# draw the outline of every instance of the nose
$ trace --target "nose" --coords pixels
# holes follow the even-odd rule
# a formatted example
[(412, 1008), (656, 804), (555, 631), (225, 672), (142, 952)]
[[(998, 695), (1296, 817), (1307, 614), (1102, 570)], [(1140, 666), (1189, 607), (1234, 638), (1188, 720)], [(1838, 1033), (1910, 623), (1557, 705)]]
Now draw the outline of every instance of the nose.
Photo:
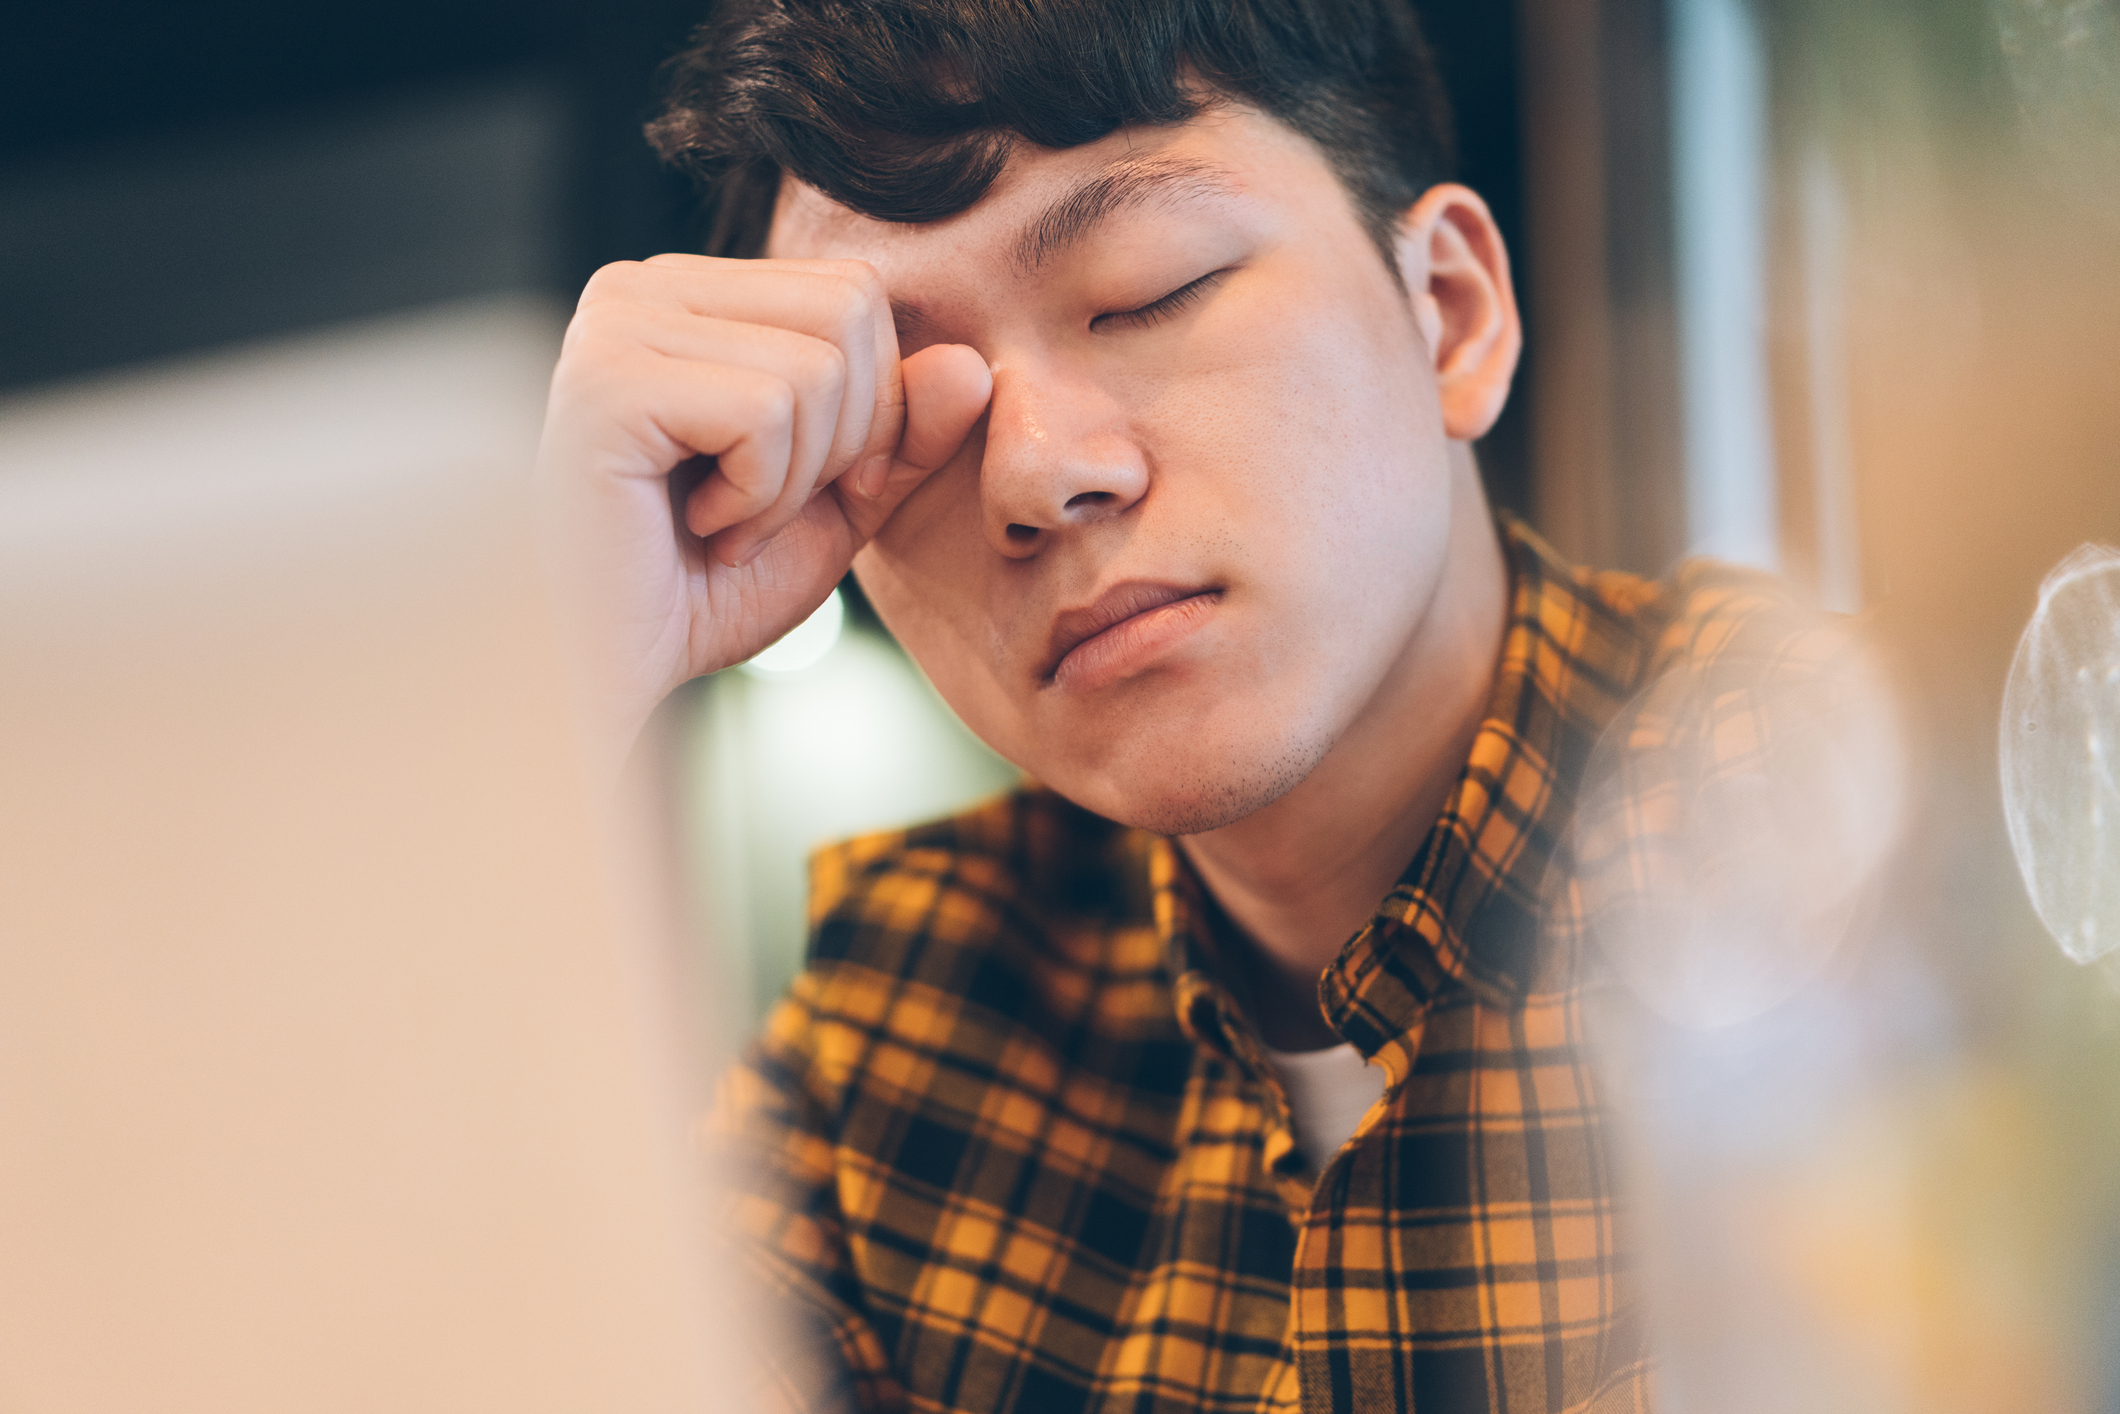
[(1146, 456), (1130, 434), (1121, 409), (1105, 391), (1051, 370), (996, 367), (981, 472), (982, 516), (989, 541), (1004, 555), (1021, 560), (1035, 555), (1057, 536), (1120, 517), (1146, 494), (1150, 480)]

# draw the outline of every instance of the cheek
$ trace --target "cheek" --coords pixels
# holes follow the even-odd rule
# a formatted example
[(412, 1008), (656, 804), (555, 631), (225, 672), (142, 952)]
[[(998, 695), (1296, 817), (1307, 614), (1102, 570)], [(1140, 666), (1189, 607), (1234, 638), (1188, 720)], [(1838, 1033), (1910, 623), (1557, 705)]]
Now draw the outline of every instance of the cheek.
[(1367, 541), (1407, 531), (1410, 517), (1431, 513), (1433, 483), (1442, 467), (1441, 411), (1433, 378), (1403, 298), (1379, 270), (1374, 284), (1357, 280), (1323, 288), (1308, 284), (1243, 310), (1244, 318), (1202, 325), (1199, 345), (1224, 352), (1155, 387), (1142, 424), (1172, 482), (1188, 481), (1215, 501), (1211, 514), (1240, 531), (1246, 548), (1277, 559), (1290, 555), (1351, 553)]
[(977, 435), (947, 466), (933, 474), (899, 506), (874, 540), (856, 556), (865, 590), (872, 576), (877, 581), (876, 608), (903, 642), (907, 632), (926, 630), (952, 620), (960, 633), (966, 628), (976, 583), (984, 574), (979, 492), (979, 439)]
[(854, 567), (865, 594), (891, 634), (920, 667), (940, 695), (973, 732), (1004, 757), (1021, 761), (1017, 715), (1001, 682), (1003, 631), (990, 612), (996, 603), (995, 558), (984, 544), (980, 521), (976, 456), (966, 467), (963, 457), (932, 477), (901, 506), (876, 539), (855, 555)]
[(1236, 350), (1205, 376), (1170, 391), (1171, 437), (1163, 460), (1173, 498), (1166, 524), (1216, 528), (1232, 551), (1231, 640), (1186, 705), (1200, 717), (1195, 734), (1232, 759), (1271, 755), (1278, 742), (1333, 738), (1393, 664), (1432, 596), (1434, 573), (1445, 557), (1450, 519), (1448, 461), (1434, 379), (1404, 301), (1384, 277), (1385, 290), (1310, 290), (1288, 303), (1309, 310), (1307, 323), (1288, 309), (1252, 329), (1218, 331), (1218, 346)]
[(956, 609), (973, 599), (922, 559), (901, 559), (875, 541), (857, 554), (853, 565), (862, 589), (890, 633), (966, 727), (999, 754), (1019, 764), (1022, 760), (1018, 717), (993, 671), (994, 660), (977, 645), (993, 634), (990, 626), (971, 622)]
[[(1279, 362), (1290, 385), (1284, 400), (1301, 408), (1319, 444), (1352, 453), (1402, 458), (1433, 441), (1441, 426), (1441, 410), (1433, 375), (1424, 357), (1417, 327), (1404, 298), (1379, 267), (1372, 279), (1353, 279), (1304, 293), (1276, 322), (1283, 331)], [(1332, 311), (1335, 317), (1320, 320), (1318, 310)]]

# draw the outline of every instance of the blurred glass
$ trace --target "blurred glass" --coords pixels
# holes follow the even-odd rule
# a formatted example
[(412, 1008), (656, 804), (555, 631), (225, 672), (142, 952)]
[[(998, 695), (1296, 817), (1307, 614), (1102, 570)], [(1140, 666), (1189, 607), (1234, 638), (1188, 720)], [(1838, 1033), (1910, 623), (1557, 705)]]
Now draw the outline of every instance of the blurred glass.
[(2120, 551), (2086, 544), (2064, 561), (2042, 585), (2037, 609), (2018, 646), (2005, 695), (2000, 744), (2004, 807), (2019, 870), (2040, 918), (2064, 953), (2080, 964), (2120, 951)]

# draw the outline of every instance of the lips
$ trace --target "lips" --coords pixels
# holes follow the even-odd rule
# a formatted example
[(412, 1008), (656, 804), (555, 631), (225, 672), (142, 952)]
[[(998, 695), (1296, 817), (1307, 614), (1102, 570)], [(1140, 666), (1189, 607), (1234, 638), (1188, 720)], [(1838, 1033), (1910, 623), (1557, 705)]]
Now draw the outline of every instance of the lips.
[(1044, 676), (1047, 682), (1064, 687), (1091, 687), (1123, 677), (1188, 633), (1222, 595), (1218, 586), (1185, 586), (1148, 582), (1127, 582), (1112, 587), (1086, 607), (1064, 611), (1055, 619)]

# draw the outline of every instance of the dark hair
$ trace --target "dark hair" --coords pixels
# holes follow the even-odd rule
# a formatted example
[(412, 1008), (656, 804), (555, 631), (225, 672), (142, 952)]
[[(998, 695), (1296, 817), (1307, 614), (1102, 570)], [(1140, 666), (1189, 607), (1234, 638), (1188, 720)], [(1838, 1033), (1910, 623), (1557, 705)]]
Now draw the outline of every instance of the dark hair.
[(658, 153), (699, 181), (706, 201), (706, 253), (749, 257), (762, 251), (781, 174), (790, 173), (843, 205), (877, 219), (909, 223), (939, 220), (974, 205), (1004, 168), (1014, 141), (1061, 149), (1091, 142), (1124, 126), (1179, 124), (1219, 96), (1246, 102), (1314, 141), (1326, 156), (1388, 262), (1394, 221), (1426, 188), (1451, 176), (1453, 145), (1448, 104), (1409, 0), (727, 0), (665, 69), (664, 111), (646, 130)]

